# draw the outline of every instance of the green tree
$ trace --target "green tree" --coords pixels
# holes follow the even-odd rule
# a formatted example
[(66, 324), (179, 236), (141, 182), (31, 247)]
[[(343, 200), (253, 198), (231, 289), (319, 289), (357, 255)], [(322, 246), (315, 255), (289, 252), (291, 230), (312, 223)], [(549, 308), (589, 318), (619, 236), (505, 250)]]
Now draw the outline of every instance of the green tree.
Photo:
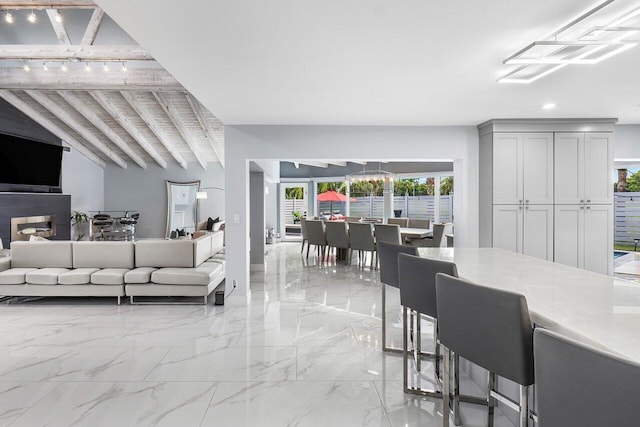
[(448, 195), (452, 193), (454, 189), (453, 177), (449, 176), (450, 177), (445, 177), (441, 179), (440, 188), (440, 194), (443, 195)]
[(627, 179), (627, 183), (626, 190), (629, 192), (640, 192), (640, 170), (630, 175)]
[(302, 187), (292, 187), (290, 188), (286, 188), (285, 193), (285, 198), (288, 199), (303, 199), (304, 195), (304, 192)]

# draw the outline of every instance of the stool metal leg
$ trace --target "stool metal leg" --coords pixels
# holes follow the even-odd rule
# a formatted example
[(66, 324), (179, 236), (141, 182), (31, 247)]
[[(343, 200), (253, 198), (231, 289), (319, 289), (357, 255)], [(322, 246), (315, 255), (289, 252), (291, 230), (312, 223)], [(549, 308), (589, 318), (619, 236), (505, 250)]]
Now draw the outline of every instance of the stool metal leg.
[(450, 352), (446, 345), (443, 349), (443, 402), (442, 415), (443, 419), (442, 426), (445, 427), (449, 427), (449, 417), (450, 395), (449, 366)]
[(528, 427), (529, 423), (529, 386), (520, 386), (520, 402), (519, 425), (521, 427)]
[(417, 323), (416, 326), (416, 367), (417, 371), (421, 370), (421, 358), (422, 353), (421, 348), (421, 316), (417, 313), (415, 317)]
[(488, 391), (487, 395), (488, 409), (488, 426), (493, 427), (494, 423), (494, 413), (495, 401), (492, 395), (495, 385), (495, 374), (490, 372), (488, 374)]
[(441, 377), (440, 372), (440, 345), (438, 335), (437, 323), (437, 319), (433, 319), (433, 332), (434, 336), (435, 354), (435, 369), (436, 377), (439, 378)]
[(458, 427), (460, 424), (460, 409), (459, 405), (460, 401), (459, 373), (459, 367), (460, 363), (458, 354), (453, 354), (453, 374), (454, 378), (453, 389), (453, 404), (454, 424)]

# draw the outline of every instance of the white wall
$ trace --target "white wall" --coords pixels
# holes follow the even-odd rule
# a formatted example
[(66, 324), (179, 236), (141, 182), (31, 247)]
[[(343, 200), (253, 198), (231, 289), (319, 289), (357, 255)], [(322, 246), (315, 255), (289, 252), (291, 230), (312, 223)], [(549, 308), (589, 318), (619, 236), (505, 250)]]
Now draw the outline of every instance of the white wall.
[[(131, 163), (126, 170), (114, 164), (108, 164), (105, 170), (104, 191), (104, 210), (137, 210), (141, 215), (136, 231), (138, 237), (164, 237), (166, 233), (166, 215), (167, 207), (166, 180), (181, 182), (195, 181), (200, 180), (202, 187), (216, 187), (225, 188), (224, 179), (224, 170), (219, 162), (208, 162), (206, 171), (197, 163), (189, 164), (186, 170), (170, 160), (167, 170), (149, 161), (147, 168), (143, 169)], [(207, 190), (208, 198), (199, 201), (199, 221), (204, 220), (208, 217), (224, 219), (224, 192), (220, 190)]]
[[(231, 287), (235, 280), (238, 286), (236, 292), (245, 294), (249, 287), (249, 222), (247, 217), (249, 210), (249, 160), (312, 160), (316, 159), (341, 160), (352, 158), (389, 161), (424, 161), (431, 160), (454, 161), (454, 177), (455, 181), (454, 204), (456, 246), (478, 247), (478, 135), (476, 126), (443, 127), (294, 126), (225, 126), (225, 181), (227, 185), (226, 199), (227, 235), (227, 286)], [(232, 221), (236, 214), (238, 221)]]
[(71, 209), (85, 212), (96, 211), (104, 209), (104, 169), (94, 163), (75, 150), (68, 152), (64, 152), (63, 155), (61, 179), (63, 194), (71, 194)]
[(275, 233), (279, 232), (278, 231), (278, 210), (279, 206), (278, 189), (278, 183), (272, 182), (265, 182), (265, 190), (268, 189), (268, 194), (265, 194), (265, 221), (267, 229), (273, 228)]
[(633, 159), (638, 163), (640, 163), (640, 125), (617, 125), (615, 128), (614, 151), (614, 159)]

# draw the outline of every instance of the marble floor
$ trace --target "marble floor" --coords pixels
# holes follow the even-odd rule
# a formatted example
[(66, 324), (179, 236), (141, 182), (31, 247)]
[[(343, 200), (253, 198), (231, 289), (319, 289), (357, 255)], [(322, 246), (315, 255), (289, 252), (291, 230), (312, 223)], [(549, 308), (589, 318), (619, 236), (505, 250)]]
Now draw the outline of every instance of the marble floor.
[[(440, 400), (412, 397), (402, 393), (402, 357), (381, 353), (380, 288), (376, 272), (331, 262), (322, 265), (312, 257), (307, 261), (299, 254), (299, 243), (270, 244), (265, 271), (252, 274), (250, 296), (229, 296), (224, 306), (117, 306), (112, 299), (55, 299), (11, 300), (0, 305), (0, 426), (176, 426), (440, 426), (442, 411)], [(486, 426), (486, 407), (462, 405), (463, 426)], [(388, 314), (392, 345), (401, 347), (401, 326), (397, 309)], [(433, 366), (425, 360), (420, 380), (424, 384), (433, 383)], [(466, 394), (483, 393), (463, 375), (461, 387)], [(506, 417), (498, 410), (495, 426), (512, 426)], [(430, 343), (432, 329), (425, 322), (423, 343)], [(389, 292), (390, 307), (398, 307), (398, 293)]]

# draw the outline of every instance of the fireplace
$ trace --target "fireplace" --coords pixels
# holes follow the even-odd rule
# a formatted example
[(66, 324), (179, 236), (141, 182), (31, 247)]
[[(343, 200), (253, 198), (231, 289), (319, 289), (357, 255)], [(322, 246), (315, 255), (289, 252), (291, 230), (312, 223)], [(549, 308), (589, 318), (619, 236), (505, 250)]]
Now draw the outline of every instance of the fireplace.
[(19, 217), (11, 218), (11, 241), (22, 240), (29, 240), (31, 236), (37, 236), (46, 238), (55, 237), (56, 233), (55, 215), (47, 215), (43, 216)]

